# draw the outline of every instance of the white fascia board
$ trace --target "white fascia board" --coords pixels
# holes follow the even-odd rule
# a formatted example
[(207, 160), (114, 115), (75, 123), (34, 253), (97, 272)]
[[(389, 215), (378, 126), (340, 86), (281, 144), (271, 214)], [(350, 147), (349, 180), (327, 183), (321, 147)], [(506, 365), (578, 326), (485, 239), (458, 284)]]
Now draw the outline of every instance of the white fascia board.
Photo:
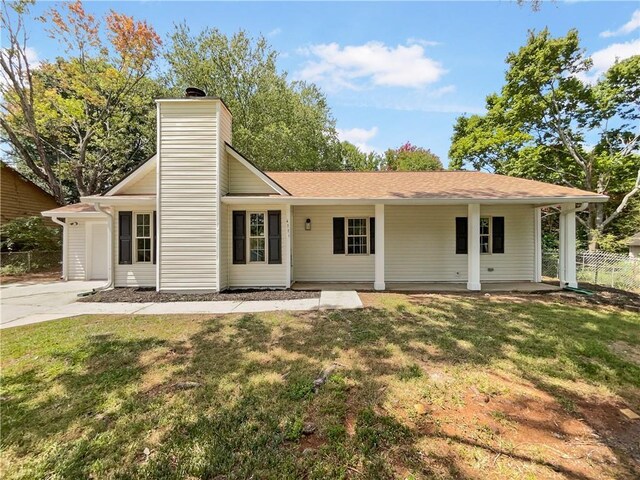
[(155, 154), (133, 172), (117, 184), (104, 194), (104, 196), (111, 196), (115, 195), (128, 185), (132, 185), (154, 169), (157, 164), (157, 154)]
[(156, 195), (140, 195), (138, 196), (93, 196), (81, 197), (81, 202), (102, 205), (146, 205), (156, 205)]
[(576, 202), (577, 203), (587, 202), (600, 203), (606, 202), (609, 198), (605, 196), (591, 197), (542, 197), (487, 199), (461, 198), (440, 199), (414, 198), (383, 199), (369, 198), (356, 199), (352, 198), (318, 198), (285, 196), (281, 197), (267, 196), (222, 196), (223, 203), (235, 205), (250, 204), (269, 204), (314, 205), (369, 205), (374, 204), (397, 205), (455, 205), (475, 203), (486, 205), (495, 204), (511, 204), (544, 205)]
[(231, 147), (225, 143), (226, 152), (232, 156), (250, 171), (268, 185), (276, 192), (284, 196), (290, 196), (290, 194), (285, 190), (271, 178), (248, 161), (240, 154)]
[(50, 211), (44, 211), (40, 213), (44, 217), (50, 218), (54, 217), (61, 218), (98, 218), (103, 219), (104, 215), (97, 211), (93, 212), (67, 212), (69, 213)]

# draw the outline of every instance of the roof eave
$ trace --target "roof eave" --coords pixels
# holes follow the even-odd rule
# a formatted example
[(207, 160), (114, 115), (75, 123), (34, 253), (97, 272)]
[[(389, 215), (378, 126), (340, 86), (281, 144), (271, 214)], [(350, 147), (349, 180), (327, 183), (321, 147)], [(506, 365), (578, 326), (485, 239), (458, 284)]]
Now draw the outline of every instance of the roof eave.
[(610, 197), (603, 196), (542, 197), (521, 197), (499, 198), (356, 198), (336, 197), (332, 198), (324, 197), (268, 196), (223, 196), (221, 202), (229, 204), (253, 204), (257, 203), (270, 204), (315, 205), (323, 204), (328, 205), (340, 205), (344, 204), (359, 205), (383, 204), (390, 205), (454, 205), (478, 203), (483, 204), (512, 204), (543, 205), (569, 203), (605, 203)]

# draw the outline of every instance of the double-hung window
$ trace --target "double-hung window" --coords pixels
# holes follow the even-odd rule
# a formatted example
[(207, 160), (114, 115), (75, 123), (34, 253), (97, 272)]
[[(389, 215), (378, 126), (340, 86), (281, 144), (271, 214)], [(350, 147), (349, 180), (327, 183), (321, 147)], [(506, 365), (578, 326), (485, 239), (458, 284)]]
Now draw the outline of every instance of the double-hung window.
[(135, 236), (136, 254), (135, 258), (137, 263), (150, 263), (152, 260), (152, 240), (151, 236), (152, 232), (151, 217), (151, 213), (135, 213)]
[(367, 242), (368, 237), (367, 230), (367, 218), (347, 218), (347, 254), (354, 255), (362, 255), (368, 253)]
[(265, 213), (261, 212), (249, 213), (249, 262), (265, 262), (266, 256), (265, 218)]
[(490, 242), (491, 236), (491, 217), (480, 217), (480, 254), (487, 254), (491, 252)]

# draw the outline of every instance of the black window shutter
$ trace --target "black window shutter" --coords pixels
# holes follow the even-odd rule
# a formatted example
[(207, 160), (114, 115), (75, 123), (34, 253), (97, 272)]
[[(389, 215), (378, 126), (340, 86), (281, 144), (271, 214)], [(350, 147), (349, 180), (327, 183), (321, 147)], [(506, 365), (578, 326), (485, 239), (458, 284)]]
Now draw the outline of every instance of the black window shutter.
[(370, 220), (370, 226), (369, 224), (370, 232), (370, 254), (375, 254), (375, 217), (371, 217)]
[(246, 264), (246, 211), (233, 211), (233, 224), (232, 228), (233, 242), (233, 264)]
[(119, 214), (119, 249), (118, 247), (119, 255), (119, 264), (132, 264), (132, 211), (121, 211)]
[(281, 245), (281, 211), (268, 211), (268, 264), (282, 264)]
[(468, 254), (468, 228), (467, 217), (456, 217), (456, 254)]
[(157, 236), (156, 231), (157, 233), (156, 218), (157, 218), (156, 211), (153, 211), (153, 236), (152, 240), (153, 264), (156, 264), (156, 260), (157, 256), (156, 252), (157, 250)]
[(333, 220), (333, 254), (345, 254), (345, 217), (334, 217)]
[(500, 254), (504, 253), (504, 217), (492, 217), (492, 253), (496, 254)]

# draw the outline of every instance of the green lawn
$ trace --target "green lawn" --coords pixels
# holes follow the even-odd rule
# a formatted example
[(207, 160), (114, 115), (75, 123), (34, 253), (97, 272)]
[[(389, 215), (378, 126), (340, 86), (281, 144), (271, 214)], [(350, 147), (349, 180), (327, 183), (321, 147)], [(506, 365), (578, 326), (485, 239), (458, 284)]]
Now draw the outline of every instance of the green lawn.
[[(636, 478), (640, 473), (640, 421), (627, 420), (618, 413), (624, 406), (640, 412), (640, 314), (525, 297), (365, 294), (366, 308), (359, 311), (212, 316), (90, 316), (2, 330), (1, 445), (3, 478), (319, 478)], [(333, 369), (326, 383), (314, 390), (313, 381), (330, 365)]]

